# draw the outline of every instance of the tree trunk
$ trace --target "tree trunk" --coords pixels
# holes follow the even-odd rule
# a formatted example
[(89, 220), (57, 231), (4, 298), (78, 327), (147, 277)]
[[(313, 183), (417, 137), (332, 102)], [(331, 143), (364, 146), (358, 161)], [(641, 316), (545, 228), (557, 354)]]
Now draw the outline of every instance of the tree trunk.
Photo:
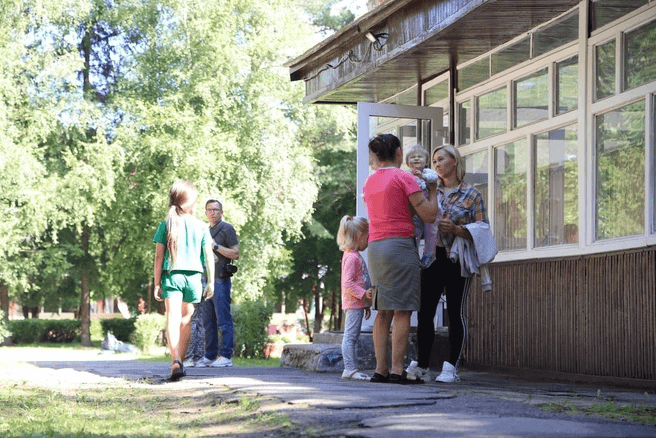
[[(87, 263), (82, 270), (81, 281), (80, 319), (81, 321), (81, 345), (90, 347), (92, 344), (90, 338), (90, 295)], [(81, 240), (82, 240), (82, 248), (86, 258), (90, 257), (88, 252), (89, 248), (89, 238), (90, 230), (87, 224), (83, 225)]]
[(149, 279), (147, 290), (148, 290), (147, 303), (147, 313), (150, 313), (152, 308), (152, 302), (154, 290), (154, 281), (153, 279)]
[(310, 328), (308, 312), (310, 307), (309, 300), (305, 299), (302, 299), (302, 305), (305, 319), (306, 327), (306, 332), (310, 339), (311, 342), (312, 340), (312, 332)]
[[(9, 320), (9, 311), (10, 303), (8, 293), (8, 286), (0, 281), (0, 308), (3, 312), (3, 318), (7, 323)], [(12, 344), (11, 336), (4, 339), (0, 346), (8, 346)]]
[(322, 328), (322, 324), (324, 312), (324, 307), (322, 303), (321, 296), (320, 292), (316, 291), (314, 295), (315, 303), (315, 315), (313, 333), (320, 333)]

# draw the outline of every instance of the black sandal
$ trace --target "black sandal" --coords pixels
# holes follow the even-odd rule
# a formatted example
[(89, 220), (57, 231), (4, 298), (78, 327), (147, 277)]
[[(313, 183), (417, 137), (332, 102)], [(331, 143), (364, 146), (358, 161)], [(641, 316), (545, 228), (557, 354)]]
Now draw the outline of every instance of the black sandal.
[(409, 379), (407, 376), (407, 372), (403, 371), (402, 375), (396, 374), (391, 374), (389, 378), (389, 383), (400, 384), (424, 384), (424, 381), (418, 377), (416, 377), (413, 379)]
[(390, 379), (390, 375), (385, 376), (375, 372), (371, 378), (370, 380), (371, 382), (384, 383), (388, 383)]
[(177, 381), (179, 380), (186, 375), (183, 364), (178, 360), (174, 360), (172, 365), (178, 364), (179, 368), (171, 370), (170, 381)]

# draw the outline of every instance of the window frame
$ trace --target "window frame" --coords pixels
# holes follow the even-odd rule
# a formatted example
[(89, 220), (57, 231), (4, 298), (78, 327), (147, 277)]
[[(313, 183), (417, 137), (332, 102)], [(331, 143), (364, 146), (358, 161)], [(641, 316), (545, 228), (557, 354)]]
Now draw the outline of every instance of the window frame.
[[(527, 185), (527, 250), (512, 250), (500, 252), (494, 261), (509, 261), (539, 258), (557, 258), (621, 250), (656, 245), (656, 141), (656, 80), (624, 92), (624, 34), (648, 24), (656, 19), (656, 0), (652, 0), (648, 4), (597, 30), (590, 37), (588, 33), (589, 2), (581, 1), (579, 5), (579, 39), (550, 52), (503, 71), (468, 89), (454, 94), (453, 108), (458, 109), (463, 102), (469, 101), (471, 114), (470, 143), (460, 145), (460, 120), (458, 111), (454, 112), (453, 130), (455, 143), (464, 157), (487, 149), (488, 155), (488, 199), (491, 205), (487, 206), (491, 227), (495, 231), (495, 168), (494, 164), (495, 148), (524, 138), (528, 146)], [(599, 240), (595, 240), (596, 230), (596, 135), (595, 124), (597, 115), (625, 106), (640, 99), (646, 99), (645, 148), (645, 190), (644, 235)], [(535, 247), (534, 240), (535, 215), (534, 210), (535, 185), (534, 148), (535, 136), (572, 124), (578, 124), (578, 135), (579, 242), (551, 246)], [(508, 120), (506, 132), (477, 140), (475, 134), (478, 126), (476, 102), (477, 97), (505, 86), (507, 91), (509, 119), (513, 118), (516, 111), (513, 93), (513, 82), (540, 70), (548, 66), (550, 109), (548, 119), (515, 128), (512, 120)], [(615, 70), (616, 74), (615, 95), (596, 101), (595, 46), (615, 38)], [(557, 115), (557, 63), (577, 55), (578, 65), (578, 105), (576, 109)], [(501, 48), (495, 49), (462, 65), (479, 61)], [(506, 44), (512, 44), (526, 35), (522, 35)]]

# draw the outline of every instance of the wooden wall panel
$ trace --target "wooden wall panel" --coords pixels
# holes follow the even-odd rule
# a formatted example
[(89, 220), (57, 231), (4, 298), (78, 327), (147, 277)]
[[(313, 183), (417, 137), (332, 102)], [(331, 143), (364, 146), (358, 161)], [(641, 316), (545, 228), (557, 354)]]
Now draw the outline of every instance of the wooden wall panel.
[(472, 285), (467, 307), (469, 334), (465, 356), (466, 361), (493, 366), (511, 367), (605, 376), (655, 380), (656, 374), (656, 247), (640, 250), (553, 260), (492, 264), (493, 291), (488, 293), (482, 292), (478, 277)]

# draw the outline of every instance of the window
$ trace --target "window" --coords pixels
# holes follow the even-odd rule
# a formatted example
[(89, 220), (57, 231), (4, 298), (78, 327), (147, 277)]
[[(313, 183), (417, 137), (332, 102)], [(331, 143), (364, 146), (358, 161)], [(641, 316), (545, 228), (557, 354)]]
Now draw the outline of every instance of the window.
[(644, 233), (644, 208), (645, 186), (644, 176), (645, 154), (645, 104), (644, 100), (596, 116), (596, 237), (600, 240), (635, 235)]
[(488, 150), (484, 150), (464, 157), (466, 173), (465, 180), (474, 186), (482, 194), (486, 207), (489, 206), (488, 201)]
[(616, 72), (615, 68), (616, 52), (615, 46), (616, 48), (615, 40), (610, 41), (610, 42), (597, 46), (595, 52), (596, 74), (596, 99), (599, 100), (611, 96), (615, 94), (615, 80)]
[(525, 249), (527, 244), (527, 156), (528, 150), (526, 140), (520, 140), (495, 148), (495, 155), (495, 232), (498, 249), (502, 251), (507, 250)]
[(527, 37), (519, 41), (492, 54), (491, 57), (491, 70), (492, 76), (496, 74), (530, 59), (530, 37)]
[(477, 119), (476, 140), (496, 134), (502, 133), (507, 130), (507, 118), (508, 112), (507, 105), (507, 92), (505, 87), (480, 96), (476, 100)]
[(489, 57), (484, 58), (458, 70), (457, 82), (459, 91), (462, 91), (490, 78), (490, 64)]
[(534, 35), (534, 52), (533, 56), (537, 57), (565, 44), (578, 39), (578, 27), (579, 17), (577, 9), (564, 16), (552, 24), (548, 25), (537, 30)]
[(562, 114), (574, 110), (578, 108), (578, 56), (573, 57), (556, 64), (556, 104), (556, 114)]
[(516, 127), (520, 127), (534, 122), (540, 120), (548, 118), (549, 114), (548, 109), (549, 97), (548, 70), (545, 68), (533, 74), (514, 82), (514, 92), (515, 103), (514, 108), (515, 112), (514, 117), (514, 122)]
[(630, 32), (625, 35), (625, 51), (624, 55), (625, 75), (625, 82), (624, 86), (625, 90), (637, 87), (656, 80), (656, 57), (654, 56), (656, 43), (656, 21)]
[(534, 231), (535, 247), (574, 243), (578, 243), (578, 231), (579, 227), (578, 216), (578, 126), (575, 124), (535, 136), (535, 162)]
[(471, 105), (470, 101), (466, 101), (458, 105), (459, 113), (459, 127), (458, 144), (461, 145), (469, 144), (471, 141)]
[(426, 106), (430, 106), (438, 102), (449, 98), (449, 88), (448, 83), (450, 82), (446, 80), (436, 84), (425, 91), (424, 100)]
[(642, 6), (647, 4), (649, 0), (592, 0), (591, 11), (591, 29), (595, 30), (625, 15)]

